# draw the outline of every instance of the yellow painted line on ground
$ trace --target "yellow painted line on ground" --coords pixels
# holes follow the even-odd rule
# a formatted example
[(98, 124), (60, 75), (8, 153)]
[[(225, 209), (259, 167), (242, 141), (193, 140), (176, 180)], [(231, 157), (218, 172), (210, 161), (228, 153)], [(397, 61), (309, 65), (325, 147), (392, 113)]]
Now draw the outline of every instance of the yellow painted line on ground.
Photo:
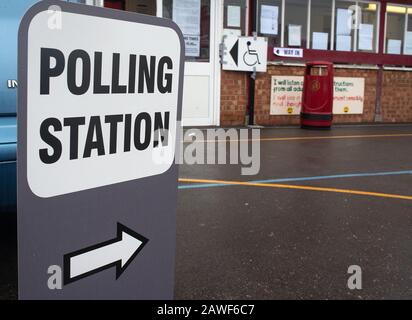
[(278, 137), (254, 139), (237, 139), (229, 140), (231, 139), (223, 140), (199, 140), (189, 141), (185, 140), (184, 143), (206, 143), (223, 142), (227, 142), (231, 141), (235, 142), (262, 141), (288, 141), (311, 140), (317, 140), (340, 139), (350, 139), (373, 138), (406, 137), (412, 137), (412, 133), (407, 133), (403, 134), (386, 134), (364, 135), (351, 135), (329, 136), (320, 136), (298, 137)]
[(216, 184), (238, 185), (243, 186), (267, 187), (272, 188), (292, 189), (313, 191), (326, 192), (340, 193), (347, 194), (368, 196), (375, 197), (388, 198), (408, 200), (412, 200), (412, 196), (408, 196), (402, 195), (381, 193), (364, 191), (357, 190), (343, 189), (320, 187), (293, 185), (284, 184), (262, 183), (234, 181), (218, 180), (200, 179), (180, 178), (179, 182), (197, 183)]

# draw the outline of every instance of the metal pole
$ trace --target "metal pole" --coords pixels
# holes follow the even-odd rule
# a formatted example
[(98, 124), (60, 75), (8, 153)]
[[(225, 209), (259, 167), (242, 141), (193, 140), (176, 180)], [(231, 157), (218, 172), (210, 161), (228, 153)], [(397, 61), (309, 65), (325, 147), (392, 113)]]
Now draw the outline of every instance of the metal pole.
[[(250, 76), (249, 97), (249, 125), (254, 125), (254, 120), (255, 98), (255, 89), (256, 71), (253, 71)], [(258, 2), (253, 0), (248, 3), (251, 3), (251, 24), (250, 28), (251, 32), (255, 38), (257, 36), (256, 27), (256, 21), (257, 7), (256, 2)]]

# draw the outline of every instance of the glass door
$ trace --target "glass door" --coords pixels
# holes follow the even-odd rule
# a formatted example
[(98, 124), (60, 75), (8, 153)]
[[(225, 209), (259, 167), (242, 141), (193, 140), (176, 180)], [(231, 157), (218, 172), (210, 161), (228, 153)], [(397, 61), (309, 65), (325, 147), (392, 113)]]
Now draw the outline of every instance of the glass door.
[(218, 63), (215, 30), (217, 24), (216, 19), (217, 6), (220, 1), (212, 0), (157, 0), (161, 7), (157, 15), (171, 19), (181, 28), (185, 42), (185, 76), (182, 119), (185, 126), (208, 125), (218, 125), (218, 109), (216, 106), (220, 86), (216, 76), (217, 71), (215, 67)]
[(104, 0), (104, 6), (112, 8), (172, 19), (180, 28), (184, 36), (185, 44), (185, 73), (182, 116), (183, 126), (219, 125), (219, 117), (220, 69), (216, 31), (219, 31), (221, 11), (223, 7), (223, 0)]

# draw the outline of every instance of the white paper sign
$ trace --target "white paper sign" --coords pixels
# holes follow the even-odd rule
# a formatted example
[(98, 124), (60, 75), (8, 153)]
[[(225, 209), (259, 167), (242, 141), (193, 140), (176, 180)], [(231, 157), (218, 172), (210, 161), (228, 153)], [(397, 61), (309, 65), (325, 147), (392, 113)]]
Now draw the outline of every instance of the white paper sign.
[(301, 46), (301, 26), (299, 25), (292, 25), (292, 24), (288, 26), (288, 45), (291, 46)]
[(372, 24), (360, 24), (359, 34), (358, 47), (361, 50), (369, 50), (369, 51), (373, 50), (373, 30), (374, 28)]
[(199, 57), (200, 55), (200, 36), (192, 35), (184, 35), (185, 47), (185, 56), (190, 57)]
[(277, 35), (278, 33), (278, 20), (279, 8), (276, 6), (263, 5), (261, 6), (260, 23), (260, 33), (265, 34), (273, 35)]
[(351, 10), (343, 9), (337, 9), (337, 21), (336, 25), (337, 27), (336, 31), (336, 35), (344, 35), (348, 36), (351, 35), (351, 26), (352, 16), (353, 12)]
[(336, 42), (336, 50), (339, 51), (351, 51), (352, 45), (352, 38), (351, 36), (341, 35), (337, 35)]
[(410, 55), (412, 55), (412, 32), (408, 31), (406, 35), (405, 50), (405, 54)]
[(180, 28), (183, 34), (190, 35), (200, 35), (200, 0), (173, 0), (173, 20)]
[(401, 40), (389, 39), (388, 42), (387, 53), (390, 54), (401, 54), (401, 50), (402, 42)]
[(228, 27), (232, 27), (239, 28), (241, 25), (241, 10), (240, 6), (230, 6), (230, 4), (227, 8), (227, 25)]
[(327, 33), (317, 32), (313, 32), (312, 41), (312, 49), (323, 50), (327, 50), (328, 48), (328, 44), (329, 34)]

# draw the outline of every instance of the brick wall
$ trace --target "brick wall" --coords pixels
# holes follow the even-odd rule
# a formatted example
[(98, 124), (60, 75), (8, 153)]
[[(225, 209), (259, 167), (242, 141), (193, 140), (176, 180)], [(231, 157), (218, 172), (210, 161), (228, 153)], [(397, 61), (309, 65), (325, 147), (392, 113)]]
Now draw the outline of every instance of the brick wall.
[(386, 122), (412, 122), (412, 72), (398, 71), (391, 71), (385, 70), (383, 75), (382, 96), (381, 100), (383, 121)]
[[(268, 72), (263, 74), (258, 74), (256, 82), (255, 115), (255, 124), (268, 126), (273, 125), (284, 125), (299, 124), (299, 116), (280, 116), (270, 115), (270, 101), (271, 79), (272, 75), (295, 76), (303, 76), (304, 72), (304, 67), (294, 66), (273, 66), (268, 66)], [(347, 69), (335, 68), (334, 73), (336, 77), (361, 77), (365, 78), (364, 111), (363, 115), (334, 115), (334, 123), (374, 122), (374, 118), (376, 99), (376, 89), (377, 71), (375, 70)]]
[[(381, 103), (382, 109), (382, 118), (383, 122), (412, 122), (412, 72), (384, 70), (383, 75), (383, 79)], [(248, 96), (247, 88), (248, 74), (240, 72), (221, 71), (221, 126), (240, 126), (245, 124), (245, 116), (247, 112)], [(270, 104), (271, 76), (275, 75), (294, 76), (302, 76), (304, 72), (304, 68), (299, 66), (278, 66), (270, 65), (266, 73), (259, 73), (256, 80), (255, 103), (255, 123), (259, 125), (269, 126), (276, 125), (295, 125), (299, 124), (299, 116), (276, 116), (270, 115)], [(365, 78), (364, 107), (364, 113), (361, 115), (334, 115), (334, 123), (366, 123), (374, 122), (375, 114), (377, 70), (335, 68), (334, 72), (336, 77), (361, 77)]]
[(221, 97), (220, 120), (220, 124), (223, 126), (243, 126), (245, 123), (245, 119), (248, 101), (247, 74), (243, 72), (221, 71)]

